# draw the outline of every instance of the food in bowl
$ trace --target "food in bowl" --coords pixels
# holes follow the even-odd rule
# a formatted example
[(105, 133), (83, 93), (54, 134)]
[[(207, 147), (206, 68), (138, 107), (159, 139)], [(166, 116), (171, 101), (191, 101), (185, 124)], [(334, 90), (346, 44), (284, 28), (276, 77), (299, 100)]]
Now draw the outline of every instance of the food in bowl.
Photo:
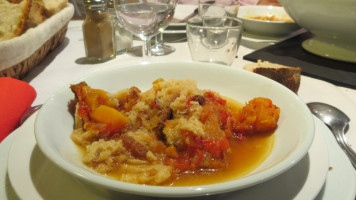
[(277, 126), (280, 110), (270, 99), (261, 97), (252, 99), (245, 105), (221, 96), (216, 91), (199, 89), (196, 82), (189, 79), (185, 80), (170, 80), (156, 79), (149, 90), (142, 92), (136, 87), (121, 90), (116, 93), (111, 93), (98, 89), (93, 89), (84, 82), (70, 86), (75, 95), (75, 129), (70, 137), (83, 151), (83, 163), (99, 173), (126, 182), (151, 185), (178, 186), (197, 185), (213, 183), (234, 179), (247, 174), (253, 170), (267, 158), (272, 149), (274, 140), (273, 133)]
[(272, 13), (268, 13), (265, 15), (248, 15), (244, 16), (244, 18), (257, 20), (268, 21), (284, 22), (288, 22), (292, 23), (294, 22), (290, 17), (289, 15), (285, 14), (281, 15), (277, 15)]
[(237, 17), (244, 22), (244, 29), (247, 33), (251, 33), (255, 35), (261, 35), (278, 37), (280, 36), (289, 34), (295, 31), (300, 29), (300, 26), (296, 23), (290, 17), (286, 12), (283, 7), (277, 6), (264, 6), (259, 5), (255, 6), (240, 6), (239, 12)]

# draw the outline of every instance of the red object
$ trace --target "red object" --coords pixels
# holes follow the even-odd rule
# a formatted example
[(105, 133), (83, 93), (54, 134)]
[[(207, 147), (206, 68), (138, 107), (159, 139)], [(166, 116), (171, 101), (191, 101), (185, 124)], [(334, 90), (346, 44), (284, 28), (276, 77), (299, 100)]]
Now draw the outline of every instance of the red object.
[(4, 139), (19, 125), (19, 121), (24, 113), (30, 108), (37, 95), (36, 92), (32, 86), (25, 82), (14, 78), (5, 77), (0, 79), (0, 143)]

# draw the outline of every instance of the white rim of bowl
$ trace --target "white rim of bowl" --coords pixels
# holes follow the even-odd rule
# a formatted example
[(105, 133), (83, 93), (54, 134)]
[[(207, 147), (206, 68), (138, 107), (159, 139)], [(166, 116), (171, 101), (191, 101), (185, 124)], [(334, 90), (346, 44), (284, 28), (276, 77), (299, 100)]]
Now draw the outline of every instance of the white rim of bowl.
[[(124, 182), (109, 178), (79, 167), (76, 167), (65, 160), (51, 149), (44, 145), (46, 142), (44, 135), (38, 133), (37, 119), (42, 116), (47, 104), (56, 94), (65, 92), (69, 88), (66, 86), (57, 91), (46, 101), (36, 118), (35, 125), (35, 136), (37, 144), (46, 157), (62, 169), (78, 178), (93, 184), (103, 186), (115, 191), (139, 195), (159, 197), (188, 197), (218, 194), (237, 190), (258, 184), (271, 179), (279, 175), (289, 169), (301, 160), (307, 153), (312, 143), (314, 136), (314, 121), (312, 115), (304, 102), (295, 94), (295, 100), (301, 102), (301, 109), (308, 113), (306, 121), (310, 124), (303, 124), (310, 127), (306, 134), (307, 138), (299, 143), (301, 143), (299, 147), (302, 151), (294, 152), (281, 162), (273, 167), (258, 173), (258, 175), (265, 178), (257, 178), (255, 175), (247, 176), (234, 180), (219, 183), (196, 186), (181, 186), (176, 187), (143, 185)], [(257, 76), (254, 78), (271, 80), (265, 77), (246, 71), (212, 63), (202, 63), (191, 61), (187, 61), (185, 62), (175, 62), (183, 65), (195, 63), (199, 68), (203, 64), (205, 69), (208, 67), (213, 68), (217, 67), (222, 70), (226, 70), (239, 71), (236, 73), (244, 73), (245, 76)], [(159, 62), (155, 63), (130, 64), (120, 67), (120, 71), (126, 68), (155, 64), (162, 64), (166, 65), (173, 62)], [(94, 75), (95, 73), (115, 70), (115, 67), (109, 67), (89, 74), (76, 81), (83, 80)], [(280, 89), (293, 94), (293, 92), (278, 83), (276, 86)], [(174, 194), (170, 191), (174, 188)], [(94, 181), (99, 179), (99, 182)]]

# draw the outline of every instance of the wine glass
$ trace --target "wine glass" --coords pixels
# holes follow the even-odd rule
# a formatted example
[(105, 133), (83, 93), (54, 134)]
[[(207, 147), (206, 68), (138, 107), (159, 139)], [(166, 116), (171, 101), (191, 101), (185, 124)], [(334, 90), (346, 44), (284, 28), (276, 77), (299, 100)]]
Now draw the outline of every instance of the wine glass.
[(119, 21), (122, 25), (126, 29), (144, 41), (143, 49), (143, 56), (144, 60), (150, 60), (151, 56), (151, 38), (167, 27), (173, 17), (176, 4), (177, 0), (115, 0), (114, 3), (115, 10)]
[(169, 54), (174, 52), (175, 50), (175, 48), (171, 46), (167, 45), (164, 44), (163, 37), (163, 32), (160, 32), (159, 34), (155, 36), (155, 43), (153, 47), (152, 48), (152, 54), (156, 56), (168, 55)]

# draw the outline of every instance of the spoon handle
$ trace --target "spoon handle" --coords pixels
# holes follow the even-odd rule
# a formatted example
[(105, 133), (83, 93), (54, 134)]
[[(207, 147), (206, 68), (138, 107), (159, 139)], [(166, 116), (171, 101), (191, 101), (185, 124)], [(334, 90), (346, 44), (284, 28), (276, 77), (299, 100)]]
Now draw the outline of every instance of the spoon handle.
[(336, 139), (339, 144), (348, 157), (352, 164), (355, 169), (356, 169), (356, 153), (348, 144), (346, 139), (344, 135), (344, 129), (340, 131), (340, 130), (333, 129), (332, 132), (333, 130)]

